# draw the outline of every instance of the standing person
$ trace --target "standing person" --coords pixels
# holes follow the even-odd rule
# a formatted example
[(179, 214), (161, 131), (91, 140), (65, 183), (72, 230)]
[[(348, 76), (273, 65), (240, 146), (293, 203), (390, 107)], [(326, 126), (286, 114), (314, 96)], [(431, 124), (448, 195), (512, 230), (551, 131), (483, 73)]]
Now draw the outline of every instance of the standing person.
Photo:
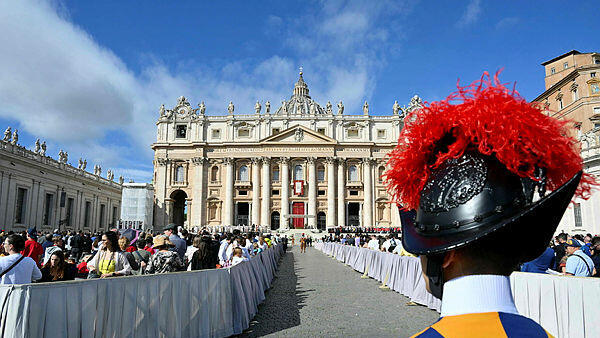
[(113, 231), (107, 231), (102, 236), (102, 245), (98, 250), (94, 257), (87, 265), (87, 267), (92, 275), (102, 278), (113, 277), (127, 275), (131, 274), (131, 267), (127, 259), (120, 250), (117, 233)]
[(76, 260), (79, 260), (82, 254), (84, 246), (84, 240), (83, 231), (80, 231), (73, 236), (72, 237), (70, 241), (71, 245), (71, 255), (75, 256)]
[(170, 242), (174, 245), (171, 250), (177, 253), (182, 261), (185, 259), (185, 254), (187, 249), (187, 245), (184, 239), (181, 238), (176, 234), (177, 228), (176, 224), (171, 223), (164, 228), (164, 234), (168, 237)]
[(41, 245), (44, 250), (44, 251), (49, 247), (53, 246), (54, 244), (53, 239), (53, 235), (49, 233), (45, 235), (44, 240)]
[(188, 246), (185, 255), (184, 263), (187, 267), (187, 271), (191, 271), (191, 262), (194, 254), (198, 249), (200, 245), (202, 242), (202, 236), (200, 235), (195, 235), (192, 241), (192, 245)]
[(133, 272), (139, 270), (139, 265), (132, 254), (133, 253), (126, 251), (129, 249), (130, 245), (129, 246), (129, 241), (126, 237), (122, 236), (118, 239), (118, 244), (121, 251), (127, 260)]
[(40, 282), (48, 282), (63, 281), (74, 280), (77, 275), (77, 269), (74, 265), (66, 263), (63, 251), (57, 251), (52, 254), (50, 259), (41, 271), (42, 275)]
[(560, 271), (560, 266), (559, 266), (561, 262), (566, 255), (566, 248), (567, 234), (565, 233), (561, 233), (555, 237), (558, 243), (554, 246), (555, 256), (555, 263), (556, 265), (555, 270)]
[(24, 250), (20, 253), (24, 256), (32, 258), (36, 263), (38, 267), (41, 267), (42, 258), (44, 254), (44, 250), (41, 244), (37, 243), (37, 232), (35, 227), (27, 229), (27, 240), (25, 241), (25, 245)]
[[(419, 337), (547, 337), (548, 333), (536, 322), (519, 314), (513, 300), (509, 276), (519, 264), (536, 258), (546, 249), (572, 197), (584, 198), (596, 183), (593, 177), (583, 172), (583, 163), (574, 139), (570, 139), (566, 124), (548, 116), (541, 105), (533, 105), (500, 84), (497, 78), (493, 81), (483, 78), (470, 86), (461, 88), (444, 101), (431, 103), (410, 113), (399, 137), (399, 144), (388, 156), (388, 169), (384, 175), (396, 200), (407, 210), (417, 210), (414, 222), (402, 222), (403, 249), (420, 256), (422, 271), (427, 290), (441, 301), (441, 319), (414, 336)], [(524, 245), (516, 245), (515, 232), (527, 239)], [(507, 242), (515, 244), (507, 250)]]
[(198, 244), (197, 249), (193, 254), (188, 267), (188, 271), (208, 269), (214, 269), (216, 266), (216, 255), (212, 252), (211, 247), (211, 239), (207, 236), (201, 236), (201, 242)]
[(301, 253), (305, 253), (306, 251), (306, 238), (303, 233), (300, 239), (300, 247)]
[(151, 258), (143, 274), (167, 273), (172, 272), (184, 270), (185, 266), (177, 253), (168, 249), (174, 246), (167, 236), (161, 235), (154, 237), (153, 247), (158, 250)]
[(57, 251), (62, 251), (64, 248), (64, 242), (61, 236), (60, 235), (56, 235), (53, 239), (54, 245), (46, 249), (43, 261), (43, 265), (45, 265), (48, 261), (53, 253)]
[(151, 255), (145, 248), (146, 247), (146, 243), (145, 239), (141, 238), (136, 241), (137, 250), (131, 253), (135, 260), (139, 268), (135, 271), (131, 272), (138, 275), (142, 274), (146, 267), (149, 262)]
[(568, 256), (566, 263), (565, 271), (565, 275), (568, 275), (584, 277), (590, 277), (596, 274), (593, 261), (588, 255), (581, 250), (581, 245), (578, 240), (574, 239), (569, 239), (566, 243), (566, 248)]
[(25, 249), (25, 241), (23, 237), (16, 234), (5, 236), (2, 246), (8, 255), (0, 258), (0, 284), (27, 284), (42, 278), (42, 274), (34, 260), (30, 257), (25, 257), (19, 253)]

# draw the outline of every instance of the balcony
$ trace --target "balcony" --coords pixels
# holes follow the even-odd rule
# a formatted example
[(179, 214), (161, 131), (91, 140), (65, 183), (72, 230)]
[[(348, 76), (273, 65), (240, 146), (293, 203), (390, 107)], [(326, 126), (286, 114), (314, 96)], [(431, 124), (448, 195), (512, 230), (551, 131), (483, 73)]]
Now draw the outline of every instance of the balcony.
[(347, 181), (346, 184), (347, 187), (362, 187), (363, 185), (364, 184), (360, 181)]
[(237, 187), (251, 187), (251, 181), (247, 180), (236, 180), (234, 185)]

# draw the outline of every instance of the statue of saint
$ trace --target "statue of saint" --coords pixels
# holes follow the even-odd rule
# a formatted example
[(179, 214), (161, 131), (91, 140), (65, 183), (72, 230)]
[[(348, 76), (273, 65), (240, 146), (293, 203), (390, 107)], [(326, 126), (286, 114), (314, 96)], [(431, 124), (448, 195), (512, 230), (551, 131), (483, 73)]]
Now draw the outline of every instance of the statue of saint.
[(316, 114), (316, 103), (313, 101), (311, 101), (309, 107), (309, 113), (312, 115)]
[(41, 143), (41, 150), (40, 154), (43, 156), (47, 155), (46, 154), (47, 147), (46, 146), (46, 141), (43, 141), (42, 145)]
[(165, 108), (164, 104), (162, 104), (159, 111), (160, 117), (164, 117), (166, 113), (165, 112)]
[(34, 151), (35, 153), (39, 153), (40, 151), (40, 142), (39, 138), (37, 139), (36, 139)]
[(62, 149), (60, 149), (58, 155), (58, 159), (59, 163), (62, 163), (62, 158), (63, 160), (64, 153)]
[(257, 101), (254, 108), (255, 108), (255, 114), (260, 114), (261, 108), (262, 108), (260, 103), (258, 102), (260, 101)]
[(82, 168), (80, 169), (85, 170), (87, 165), (87, 160), (84, 160), (82, 166)]
[(198, 106), (199, 108), (199, 113), (200, 115), (204, 115), (206, 110), (206, 107), (203, 100)]
[(62, 162), (66, 164), (68, 161), (68, 152), (64, 152), (63, 158), (64, 156), (64, 162)]
[(11, 144), (13, 145), (17, 145), (19, 136), (18, 135), (18, 131), (19, 130), (15, 129), (12, 135), (12, 139)]
[(229, 114), (233, 114), (234, 112), (234, 105), (231, 100), (228, 106), (228, 112)]
[(8, 142), (10, 142), (12, 131), (11, 133), (11, 128), (10, 126), (5, 130), (4, 134), (3, 141)]
[(399, 114), (400, 106), (398, 103), (398, 101), (396, 100), (393, 106), (393, 115), (397, 115)]
[(270, 112), (271, 107), (270, 102), (271, 101), (267, 101), (265, 104), (266, 114), (269, 114)]
[(342, 115), (344, 111), (344, 106), (341, 100), (337, 105), (338, 109), (338, 115)]
[(326, 113), (328, 114), (332, 114), (332, 105), (330, 101), (328, 101), (326, 105)]
[(80, 157), (78, 161), (78, 169), (82, 169), (83, 163), (83, 161), (81, 157)]
[(368, 115), (369, 113), (369, 106), (366, 100), (363, 106), (363, 113), (364, 115)]
[(121, 186), (124, 182), (124, 177), (121, 175), (119, 178), (119, 184), (121, 184)]
[(283, 114), (287, 114), (287, 103), (284, 99), (282, 102), (282, 112)]
[(178, 106), (185, 105), (186, 103), (186, 98), (184, 96), (180, 96), (178, 99)]

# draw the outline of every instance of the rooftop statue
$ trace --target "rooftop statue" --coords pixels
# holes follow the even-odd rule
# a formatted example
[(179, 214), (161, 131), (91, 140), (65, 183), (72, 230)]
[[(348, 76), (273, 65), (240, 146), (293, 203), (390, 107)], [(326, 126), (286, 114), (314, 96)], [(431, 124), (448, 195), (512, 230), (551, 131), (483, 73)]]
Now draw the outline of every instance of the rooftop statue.
[(363, 106), (363, 113), (364, 115), (368, 115), (369, 113), (369, 106), (366, 100)]
[(230, 102), (227, 109), (228, 109), (228, 113), (231, 114), (235, 113), (234, 112), (234, 105), (231, 100)]
[(42, 145), (41, 143), (41, 150), (40, 154), (43, 156), (47, 155), (46, 154), (47, 147), (46, 145), (46, 141), (43, 141)]
[(19, 130), (15, 129), (12, 135), (12, 139), (11, 144), (13, 145), (17, 145), (19, 136), (18, 135), (18, 131)]
[(204, 115), (206, 110), (206, 107), (203, 100), (198, 106), (199, 108), (199, 113), (200, 115)]
[(162, 104), (159, 110), (160, 117), (164, 117), (166, 114), (165, 108), (164, 104)]
[(332, 114), (332, 105), (330, 101), (328, 101), (326, 105), (326, 113), (328, 114)]
[(8, 142), (10, 142), (11, 138), (11, 128), (10, 126), (5, 130), (4, 134), (3, 141)]
[(36, 139), (34, 151), (35, 153), (39, 153), (40, 151), (40, 139), (38, 139), (40, 138)]
[(341, 100), (340, 101), (337, 105), (338, 109), (338, 115), (342, 115), (344, 111), (344, 106)]
[(257, 101), (254, 108), (255, 108), (255, 114), (260, 114), (261, 110), (261, 108), (262, 108), (260, 103), (258, 102), (260, 101)]
[(396, 100), (393, 106), (393, 114), (395, 115), (399, 115), (400, 107), (400, 105), (399, 105), (397, 100)]
[(271, 106), (270, 101), (266, 101), (265, 105), (266, 113), (267, 114), (271, 113), (270, 112), (270, 110)]

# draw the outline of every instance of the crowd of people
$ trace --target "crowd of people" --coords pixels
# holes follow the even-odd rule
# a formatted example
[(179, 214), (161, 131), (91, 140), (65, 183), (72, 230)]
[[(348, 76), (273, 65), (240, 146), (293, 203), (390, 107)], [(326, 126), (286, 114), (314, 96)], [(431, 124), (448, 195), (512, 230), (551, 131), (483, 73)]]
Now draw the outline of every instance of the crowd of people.
[[(571, 236), (565, 233), (559, 233), (539, 257), (533, 260), (522, 264), (519, 269), (524, 272), (558, 274), (585, 277), (600, 277), (600, 236), (584, 235), (578, 234)], [(403, 256), (415, 256), (403, 249), (400, 233), (392, 233), (384, 235), (372, 235), (362, 232), (331, 234), (320, 239), (324, 242), (336, 242), (345, 245), (350, 245), (399, 254)]]
[(100, 233), (90, 233), (82, 231), (56, 231), (49, 233), (37, 232), (36, 228), (30, 228), (22, 233), (0, 232), (0, 284), (24, 284), (34, 282), (50, 282), (135, 275), (165, 273), (230, 267), (245, 261), (275, 245), (287, 246), (287, 237), (265, 235), (255, 232), (242, 233), (238, 230), (226, 233), (211, 233), (204, 229), (195, 234), (173, 224), (169, 224), (159, 233), (141, 232), (130, 230), (113, 230)]

